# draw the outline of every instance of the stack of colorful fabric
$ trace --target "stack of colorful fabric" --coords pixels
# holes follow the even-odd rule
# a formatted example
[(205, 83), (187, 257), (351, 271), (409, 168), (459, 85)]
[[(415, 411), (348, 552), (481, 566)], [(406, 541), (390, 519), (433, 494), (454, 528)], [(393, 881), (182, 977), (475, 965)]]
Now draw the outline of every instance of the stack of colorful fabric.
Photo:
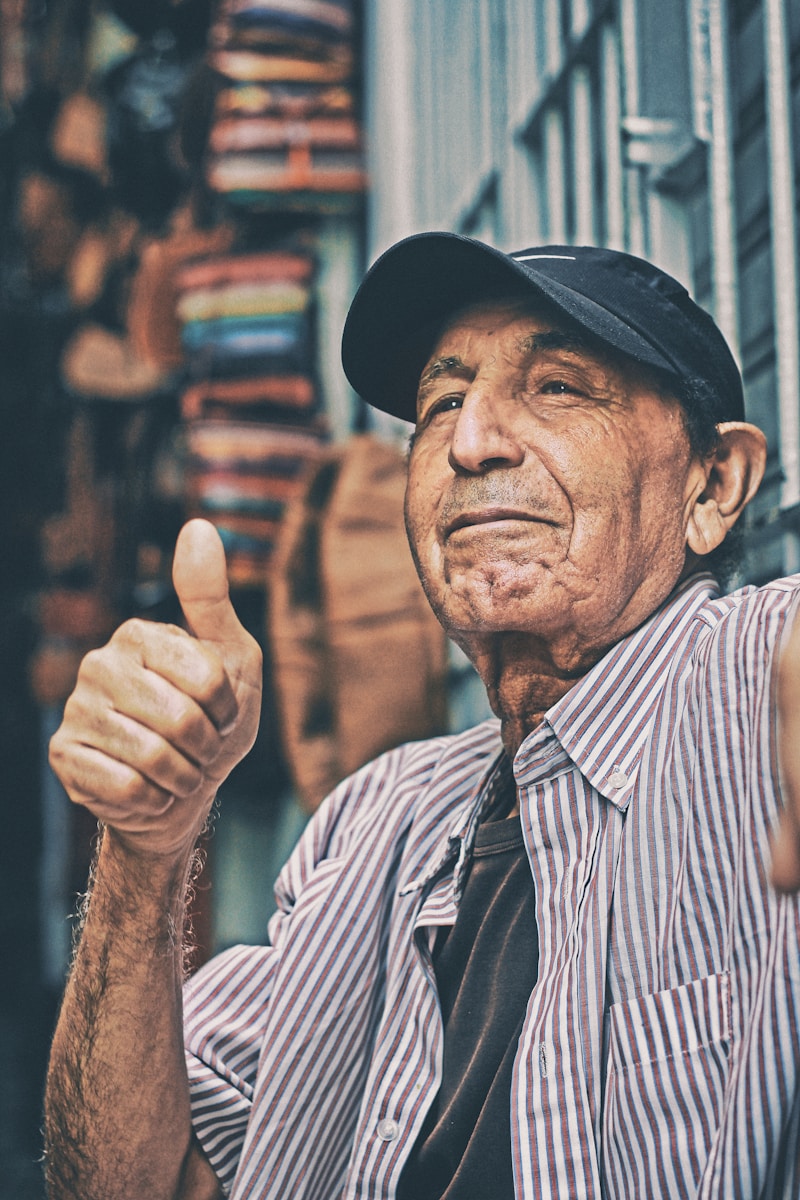
[(187, 444), (187, 490), (190, 512), (210, 518), (219, 530), (227, 549), (232, 582), (243, 585), (263, 585), (284, 507), (298, 491), (308, 466), (319, 457), (326, 437), (313, 376), (312, 292), (314, 263), (307, 253), (274, 251), (200, 259), (182, 266), (177, 275), (177, 306), (187, 364), (187, 384), (181, 399)]
[(365, 185), (360, 128), (355, 116), (353, 93), (353, 15), (347, 0), (224, 0), (213, 34), (210, 61), (226, 82), (218, 94), (210, 138), (207, 177), (210, 187), (234, 203), (251, 209), (288, 212), (336, 213), (350, 210)]

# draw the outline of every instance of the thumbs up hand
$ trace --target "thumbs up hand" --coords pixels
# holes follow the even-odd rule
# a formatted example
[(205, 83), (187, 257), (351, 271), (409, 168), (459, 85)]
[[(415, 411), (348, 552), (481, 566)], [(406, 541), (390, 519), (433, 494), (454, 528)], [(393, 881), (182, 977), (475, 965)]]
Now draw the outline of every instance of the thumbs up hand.
[(218, 786), (252, 745), (258, 728), (262, 679), (260, 647), (239, 622), (229, 598), (224, 550), (218, 535), (210, 523), (194, 519), (181, 530), (175, 552), (173, 580), (189, 630), (135, 619), (124, 623), (106, 646), (85, 656), (74, 692), (66, 703), (63, 722), (50, 743), (50, 762), (72, 800), (86, 807), (134, 851), (163, 856), (181, 855), (190, 850), (206, 819)]
[(781, 771), (781, 792), (785, 808), (773, 844), (772, 881), (777, 890), (794, 893), (800, 892), (800, 615), (796, 615), (791, 629), (782, 649), (779, 663), (777, 697), (777, 737)]

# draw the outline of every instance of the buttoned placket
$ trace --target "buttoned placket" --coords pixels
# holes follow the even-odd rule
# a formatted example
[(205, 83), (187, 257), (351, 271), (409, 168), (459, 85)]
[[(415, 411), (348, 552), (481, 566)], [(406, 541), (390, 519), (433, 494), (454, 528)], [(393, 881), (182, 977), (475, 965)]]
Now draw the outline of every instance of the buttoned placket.
[[(673, 600), (617, 647), (547, 714), (541, 726), (525, 740), (513, 764), (520, 794), (522, 826), (535, 887), (539, 950), (539, 974), (518, 1050), (512, 1088), (512, 1143), (517, 1194), (531, 1200), (553, 1195), (551, 1180), (567, 1181), (570, 1196), (600, 1197), (604, 1018), (609, 937), (615, 883), (626, 813), (635, 791), (641, 756), (672, 650), (712, 590), (706, 577), (686, 581)], [(635, 720), (630, 721), (630, 704), (620, 704), (620, 689), (636, 697)]]
[[(415, 959), (410, 969), (421, 971), (426, 981), (421, 1010), (416, 1015), (419, 1028), (427, 1028), (427, 1037), (438, 1043), (435, 1067), (430, 1077), (417, 1079), (400, 1104), (395, 1094), (387, 1094), (373, 1071), (366, 1090), (373, 1095), (369, 1112), (361, 1114), (359, 1137), (365, 1140), (351, 1167), (346, 1196), (357, 1195), (357, 1179), (363, 1175), (375, 1175), (380, 1157), (392, 1161), (391, 1176), (396, 1181), (441, 1081), (443, 1029), (437, 989), (431, 959), (433, 944), (437, 931), (454, 925), (480, 819), (490, 800), (489, 786), (499, 762), (497, 755), (487, 769), (424, 871), (398, 888), (398, 900), (405, 903), (411, 914)], [(409, 1112), (416, 1114), (412, 1126)]]
[(547, 726), (527, 748), (527, 759), (518, 771), (523, 832), (534, 881), (539, 947), (539, 973), (517, 1055), (512, 1088), (512, 1140), (518, 1196), (535, 1198), (550, 1196), (550, 1179), (569, 1181), (570, 1195), (600, 1196), (601, 1069), (607, 945), (615, 874), (625, 814), (588, 783)]
[[(683, 585), (684, 612), (675, 619), (662, 610), (615, 649), (547, 714), (541, 726), (524, 741), (515, 762), (523, 831), (535, 888), (539, 942), (539, 979), (532, 995), (517, 1055), (512, 1092), (512, 1144), (518, 1195), (530, 1200), (551, 1196), (550, 1179), (567, 1180), (573, 1196), (600, 1197), (600, 1144), (605, 978), (613, 891), (626, 811), (636, 784), (641, 751), (669, 650), (668, 642), (642, 664), (639, 650), (662, 624), (675, 640), (709, 593), (708, 581), (699, 578)], [(399, 897), (418, 906), (411, 924), (417, 939), (440, 925), (453, 925), (460, 888), (494, 762), (426, 869), (399, 889)], [(424, 1118), (424, 1107), (416, 1105), (417, 1119), (411, 1128), (398, 1104), (373, 1085), (371, 1110), (362, 1113), (355, 1160), (360, 1168), (349, 1173), (346, 1197), (357, 1196), (357, 1178), (395, 1180)], [(432, 971), (418, 955), (417, 964), (426, 980), (424, 1008), (414, 1013), (418, 1030), (435, 1027), (439, 1058), (433, 1075), (415, 1084), (412, 1091), (433, 1097), (441, 1071), (441, 1017)], [(604, 689), (603, 675), (630, 663), (626, 687), (639, 687), (642, 699), (633, 725), (613, 713), (615, 695)], [(591, 736), (592, 717), (603, 734), (602, 751)], [(589, 730), (575, 737), (574, 726)], [(392, 1166), (378, 1167), (380, 1158)]]

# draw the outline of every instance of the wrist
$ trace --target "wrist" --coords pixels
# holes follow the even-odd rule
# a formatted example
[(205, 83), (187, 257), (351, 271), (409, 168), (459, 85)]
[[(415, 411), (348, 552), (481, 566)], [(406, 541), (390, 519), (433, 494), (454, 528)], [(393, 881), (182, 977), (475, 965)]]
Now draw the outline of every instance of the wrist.
[[(126, 828), (125, 821), (117, 822), (99, 821), (100, 828), (113, 845), (118, 856), (125, 859), (131, 871), (139, 869), (156, 878), (170, 878), (174, 870), (179, 870), (191, 861), (199, 839), (207, 824), (216, 793), (212, 792), (202, 801), (194, 795), (189, 798), (172, 798), (170, 806), (157, 816), (148, 827), (141, 828), (141, 820), (132, 828)], [(191, 803), (192, 813), (185, 811)]]
[(113, 827), (101, 825), (99, 846), (90, 888), (87, 924), (98, 918), (109, 934), (115, 929), (129, 946), (136, 944), (140, 950), (150, 952), (155, 946), (165, 953), (182, 951), (187, 892), (195, 859), (194, 843), (169, 853), (158, 853), (133, 844)]

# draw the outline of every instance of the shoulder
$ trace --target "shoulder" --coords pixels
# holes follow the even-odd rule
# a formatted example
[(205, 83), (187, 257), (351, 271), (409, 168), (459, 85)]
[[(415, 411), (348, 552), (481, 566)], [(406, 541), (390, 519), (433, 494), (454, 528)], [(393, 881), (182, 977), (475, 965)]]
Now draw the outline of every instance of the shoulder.
[(500, 749), (500, 722), (492, 718), (462, 732), (404, 744), (379, 756), (340, 783), (322, 805), (316, 818), (320, 824), (336, 823), (344, 816), (353, 816), (391, 797), (394, 806), (399, 809), (416, 808), (428, 791), (439, 788), (444, 783), (457, 794), (470, 786), (473, 776), (482, 772), (486, 764)]
[(793, 575), (758, 586), (748, 586), (728, 595), (709, 600), (696, 615), (696, 633), (690, 657), (684, 669), (675, 675), (673, 682), (686, 692), (691, 711), (725, 731), (727, 736), (736, 736), (748, 743), (759, 734), (769, 740), (772, 735), (772, 715), (781, 645), (800, 604), (800, 575)]
[(700, 626), (699, 648), (712, 656), (715, 650), (731, 657), (731, 663), (765, 663), (779, 643), (787, 624), (800, 606), (800, 573), (757, 586), (749, 585), (729, 594), (709, 600), (696, 615)]
[(411, 829), (425, 825), (425, 839), (435, 842), (462, 807), (469, 803), (488, 766), (501, 749), (499, 722), (493, 719), (460, 733), (407, 743), (376, 758), (339, 784), (314, 814), (279, 879), (279, 890), (295, 895), (322, 866), (366, 852), (388, 864), (408, 840)]
[(800, 573), (770, 581), (760, 586), (748, 585), (730, 593), (708, 599), (698, 614), (698, 618), (712, 628), (723, 622), (734, 620), (739, 616), (762, 618), (772, 613), (791, 609), (800, 599)]

